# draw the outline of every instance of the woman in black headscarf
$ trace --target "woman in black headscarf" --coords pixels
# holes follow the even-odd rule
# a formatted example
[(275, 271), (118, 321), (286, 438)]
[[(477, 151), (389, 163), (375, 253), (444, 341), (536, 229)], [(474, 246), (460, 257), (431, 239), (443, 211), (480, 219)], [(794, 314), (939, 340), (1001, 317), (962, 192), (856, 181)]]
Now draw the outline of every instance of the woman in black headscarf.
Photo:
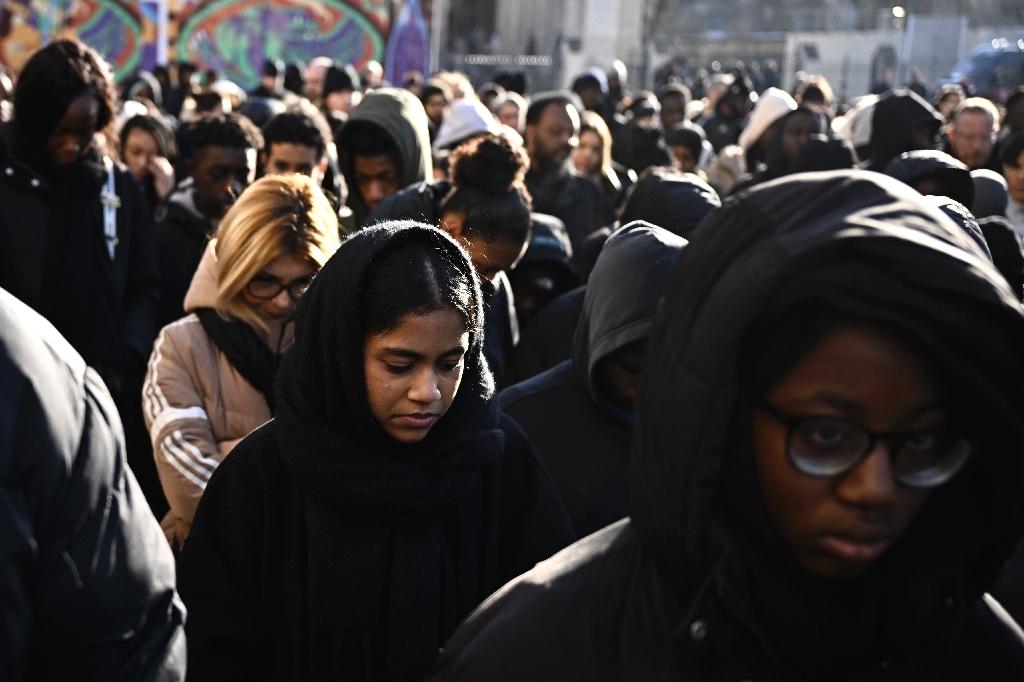
[(599, 531), (501, 589), (451, 639), (434, 679), (841, 680), (903, 680), (1024, 679), (1024, 642), (1007, 612), (987, 594), (1024, 527), (1024, 314), (1008, 286), (973, 240), (920, 195), (888, 178), (860, 171), (800, 174), (759, 186), (729, 201), (697, 230), (678, 263), (649, 342), (632, 443), (630, 518)]
[(365, 229), (349, 239), (317, 276), (297, 308), (294, 343), (279, 369), (276, 418), (248, 436), (217, 470), (205, 492), (182, 556), (180, 589), (189, 609), (189, 679), (252, 679), (263, 676), (296, 680), (402, 680), (423, 677), (438, 649), (460, 620), (495, 588), (573, 540), (566, 514), (528, 440), (492, 399), (493, 383), (481, 353), (483, 316), (479, 285), (467, 253), (442, 231), (412, 222), (392, 222)]

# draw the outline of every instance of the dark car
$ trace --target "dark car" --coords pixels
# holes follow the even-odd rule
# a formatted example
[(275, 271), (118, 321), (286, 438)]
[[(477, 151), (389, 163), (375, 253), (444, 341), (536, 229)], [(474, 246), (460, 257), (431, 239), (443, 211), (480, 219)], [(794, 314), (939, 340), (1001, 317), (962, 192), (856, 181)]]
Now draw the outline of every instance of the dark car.
[(969, 93), (988, 98), (999, 103), (1004, 103), (1008, 95), (1015, 89), (1024, 84), (1024, 38), (1014, 41), (1001, 38), (978, 46), (956, 64), (945, 82), (963, 84)]

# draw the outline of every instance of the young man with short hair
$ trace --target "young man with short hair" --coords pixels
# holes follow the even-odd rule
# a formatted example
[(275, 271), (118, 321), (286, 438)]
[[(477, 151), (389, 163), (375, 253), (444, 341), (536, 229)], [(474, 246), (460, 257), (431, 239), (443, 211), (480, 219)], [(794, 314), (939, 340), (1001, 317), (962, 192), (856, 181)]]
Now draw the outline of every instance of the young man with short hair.
[(246, 187), (254, 180), (258, 152), (262, 146), (262, 134), (249, 120), (236, 114), (209, 114), (190, 124), (185, 131), (182, 152), (187, 178), (157, 210), (154, 233), (160, 265), (161, 299), (158, 314), (158, 328), (183, 317), (183, 301), (203, 252), (219, 221)]
[(363, 227), (370, 213), (385, 199), (405, 187), (426, 180), (432, 176), (432, 165), (427, 116), (419, 99), (409, 91), (386, 87), (374, 91), (367, 95), (353, 111), (337, 139), (340, 167), (349, 189), (348, 205), (352, 208), (356, 226)]

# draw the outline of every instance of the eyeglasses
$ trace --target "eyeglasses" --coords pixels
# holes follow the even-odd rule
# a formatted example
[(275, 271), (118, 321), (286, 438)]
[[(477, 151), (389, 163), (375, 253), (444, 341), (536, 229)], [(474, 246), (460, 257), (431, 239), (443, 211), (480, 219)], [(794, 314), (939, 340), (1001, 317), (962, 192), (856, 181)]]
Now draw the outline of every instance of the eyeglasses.
[(298, 300), (305, 292), (313, 281), (313, 276), (306, 276), (286, 283), (269, 276), (256, 276), (250, 280), (246, 287), (247, 293), (257, 299), (269, 300), (278, 296), (282, 290), (287, 290), (292, 300)]
[(801, 416), (788, 414), (769, 404), (763, 402), (759, 408), (788, 428), (787, 439), (787, 454), (794, 467), (802, 473), (816, 477), (834, 477), (852, 470), (870, 454), (879, 440), (888, 442), (894, 477), (902, 485), (915, 488), (932, 488), (946, 483), (960, 471), (968, 460), (973, 448), (969, 440), (945, 426), (906, 432), (873, 432), (840, 417)]

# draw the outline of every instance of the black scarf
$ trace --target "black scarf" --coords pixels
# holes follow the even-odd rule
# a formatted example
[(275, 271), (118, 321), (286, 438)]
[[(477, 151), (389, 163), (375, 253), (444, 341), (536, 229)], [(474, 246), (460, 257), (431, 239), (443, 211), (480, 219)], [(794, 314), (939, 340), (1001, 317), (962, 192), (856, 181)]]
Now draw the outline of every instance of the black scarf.
[(270, 349), (249, 324), (239, 320), (226, 319), (210, 308), (199, 308), (195, 312), (207, 334), (243, 377), (264, 396), (272, 414), (275, 410), (274, 382), (281, 356)]
[[(493, 514), (484, 495), (504, 450), (490, 374), (482, 357), (482, 330), (472, 330), (462, 383), (450, 409), (419, 445), (403, 446), (390, 439), (371, 417), (363, 373), (362, 284), (372, 259), (396, 240), (425, 241), (446, 251), (475, 282), (467, 255), (442, 231), (413, 223), (390, 223), (363, 230), (349, 239), (317, 276), (297, 308), (295, 342), (284, 357), (278, 379), (277, 434), (282, 457), (304, 499), (307, 528), (309, 660), (313, 679), (411, 679), (424, 676), (444, 639), (484, 596), (484, 584), (495, 571), (498, 543), (486, 532)], [(482, 321), (480, 291), (474, 287), (478, 318)]]

